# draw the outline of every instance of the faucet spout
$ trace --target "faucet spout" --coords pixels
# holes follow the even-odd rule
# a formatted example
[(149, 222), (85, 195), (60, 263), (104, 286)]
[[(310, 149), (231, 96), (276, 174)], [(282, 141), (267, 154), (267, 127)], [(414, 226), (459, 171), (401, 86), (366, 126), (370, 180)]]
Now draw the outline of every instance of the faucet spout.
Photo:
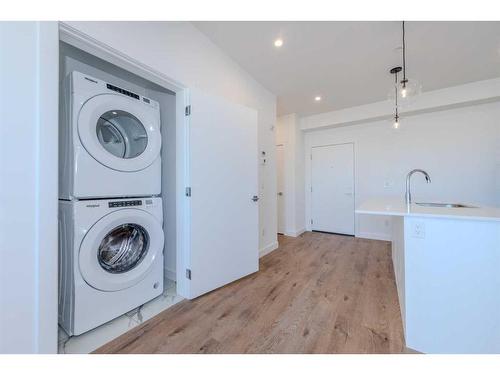
[(429, 175), (426, 171), (419, 169), (414, 169), (407, 174), (406, 181), (406, 187), (405, 198), (406, 204), (408, 207), (410, 206), (412, 201), (411, 194), (411, 176), (415, 173), (419, 173), (423, 174), (427, 183), (431, 183), (431, 179)]

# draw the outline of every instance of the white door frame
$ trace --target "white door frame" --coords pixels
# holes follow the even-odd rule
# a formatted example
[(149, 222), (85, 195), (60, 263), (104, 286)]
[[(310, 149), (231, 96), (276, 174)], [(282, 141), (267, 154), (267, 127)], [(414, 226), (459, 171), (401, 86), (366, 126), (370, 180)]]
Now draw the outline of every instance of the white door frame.
[[(0, 271), (0, 302), (3, 310), (0, 314), (0, 353), (57, 353), (57, 345), (58, 241), (58, 87), (58, 34), (57, 23), (44, 21), (18, 21), (14, 22), (2, 22), (0, 28), (2, 48), (11, 52), (5, 56), (0, 73), (2, 81), (1, 94), (4, 101), (2, 132), (0, 173), (2, 200), (0, 207), (2, 226), (0, 233), (2, 240)], [(21, 270), (13, 264), (22, 264)]]
[(188, 282), (184, 272), (188, 268), (186, 256), (189, 248), (189, 201), (185, 195), (185, 189), (189, 184), (189, 118), (184, 112), (190, 101), (189, 91), (187, 86), (172, 78), (115, 49), (60, 21), (59, 28), (60, 40), (86, 52), (132, 73), (175, 93), (176, 97), (176, 267), (177, 293), (183, 296), (187, 295)]
[[(306, 158), (308, 161), (307, 165), (306, 178), (306, 185), (305, 189), (306, 193), (306, 203), (308, 207), (306, 214), (306, 227), (308, 231), (312, 231), (311, 218), (312, 220), (312, 193), (311, 189), (312, 183), (312, 149), (318, 147), (338, 146), (341, 145), (352, 144), (353, 146), (353, 189), (354, 211), (356, 207), (356, 198), (357, 194), (356, 185), (356, 146), (355, 142), (341, 142), (339, 143), (315, 144), (314, 145), (310, 144), (308, 148), (306, 145)], [(357, 230), (357, 221), (355, 215), (354, 220), (354, 236), (356, 236)]]

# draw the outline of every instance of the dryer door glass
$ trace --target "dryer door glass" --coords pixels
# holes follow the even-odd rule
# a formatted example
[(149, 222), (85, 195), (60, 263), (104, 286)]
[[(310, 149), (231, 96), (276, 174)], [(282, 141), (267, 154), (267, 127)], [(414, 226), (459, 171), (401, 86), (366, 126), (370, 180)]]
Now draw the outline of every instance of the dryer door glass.
[(135, 224), (124, 224), (115, 228), (108, 233), (101, 242), (97, 253), (98, 261), (101, 267), (108, 272), (115, 274), (129, 271), (138, 265), (144, 259), (149, 247), (149, 237), (147, 232), (142, 226)]
[(148, 142), (147, 132), (141, 122), (133, 115), (125, 111), (116, 110), (106, 112), (99, 117), (96, 127), (97, 136), (100, 143), (107, 151), (117, 157), (128, 159), (136, 157), (143, 153), (147, 146)]

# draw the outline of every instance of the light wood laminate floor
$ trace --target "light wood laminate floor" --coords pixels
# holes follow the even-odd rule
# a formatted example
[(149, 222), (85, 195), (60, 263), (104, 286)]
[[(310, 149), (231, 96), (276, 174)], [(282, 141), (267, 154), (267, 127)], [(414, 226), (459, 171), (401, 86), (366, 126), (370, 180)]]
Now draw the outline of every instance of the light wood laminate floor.
[(96, 353), (400, 353), (405, 351), (403, 331), (391, 258), (390, 243), (329, 234), (307, 232), (297, 238), (279, 236), (280, 248), (260, 260), (260, 271), (194, 300), (181, 302), (97, 350)]

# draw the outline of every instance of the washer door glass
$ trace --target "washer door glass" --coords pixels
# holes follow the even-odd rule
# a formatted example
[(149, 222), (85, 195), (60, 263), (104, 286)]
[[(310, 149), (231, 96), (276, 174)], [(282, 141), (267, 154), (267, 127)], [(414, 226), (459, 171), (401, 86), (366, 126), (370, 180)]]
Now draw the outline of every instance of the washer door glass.
[(142, 154), (148, 146), (148, 138), (146, 130), (142, 123), (134, 116), (126, 111), (116, 110), (106, 112), (99, 117), (96, 127), (97, 136), (100, 143), (106, 151), (117, 157), (127, 159), (134, 158)]
[(80, 246), (78, 258), (79, 267), (82, 277), (89, 286), (102, 291), (114, 291), (126, 289), (135, 285), (146, 277), (156, 262), (163, 263), (162, 256), (164, 241), (164, 235), (161, 222), (150, 213), (139, 209), (125, 208), (111, 212), (95, 222), (85, 235)]
[(97, 252), (98, 261), (101, 267), (106, 271), (113, 274), (128, 272), (137, 266), (144, 258), (148, 251), (149, 245), (149, 237), (147, 231), (141, 226), (137, 224), (123, 224), (113, 229), (105, 236), (101, 242)]

